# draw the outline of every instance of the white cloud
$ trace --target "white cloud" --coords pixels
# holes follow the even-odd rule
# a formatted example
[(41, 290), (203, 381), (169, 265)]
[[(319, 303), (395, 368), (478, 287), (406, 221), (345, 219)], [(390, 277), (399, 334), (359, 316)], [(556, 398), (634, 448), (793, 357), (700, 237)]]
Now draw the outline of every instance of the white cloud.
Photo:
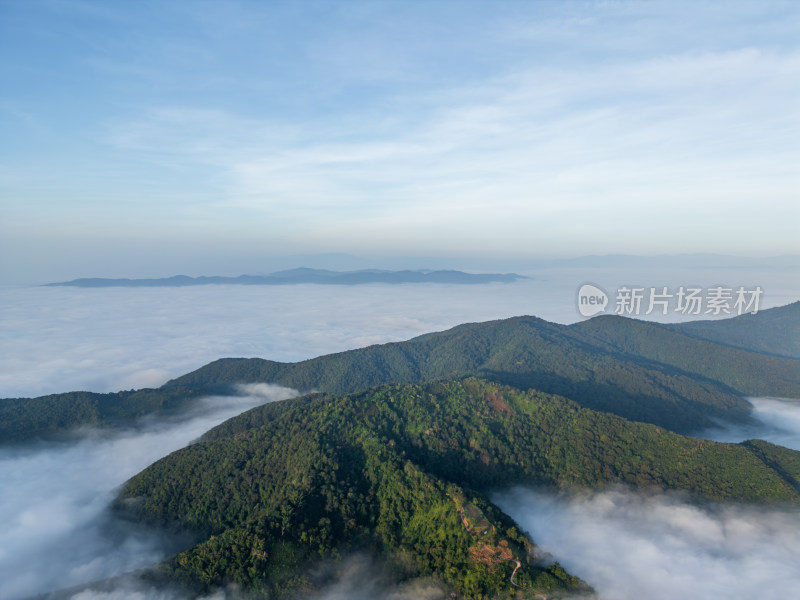
[[(632, 270), (563, 268), (524, 272), (534, 278), (510, 284), (475, 285), (259, 286), (205, 286), (182, 288), (80, 288), (58, 287), (6, 288), (0, 294), (0, 398), (33, 396), (79, 390), (104, 392), (158, 385), (222, 357), (255, 357), (290, 362), (376, 343), (399, 341), (466, 322), (485, 321), (527, 314), (566, 324), (580, 318), (574, 303), (578, 286), (590, 280), (611, 293), (621, 285), (661, 286), (700, 285), (761, 286), (765, 291), (760, 308), (783, 305), (798, 298), (792, 271), (736, 270), (636, 269)], [(481, 248), (479, 238), (472, 246)], [(539, 235), (534, 228), (527, 235)]]
[[(639, 59), (597, 68), (592, 65), (563, 70), (544, 66), (506, 74), (465, 89), (444, 89), (428, 97), (417, 113), (405, 114), (387, 131), (379, 122), (363, 121), (355, 132), (347, 126), (312, 132), (299, 123), (287, 126), (269, 120), (247, 119), (222, 111), (185, 108), (159, 109), (135, 127), (137, 143), (144, 149), (175, 154), (187, 160), (198, 159), (230, 172), (234, 189), (251, 199), (261, 193), (268, 201), (273, 195), (263, 192), (271, 182), (311, 176), (327, 183), (348, 182), (348, 192), (364, 199), (355, 178), (396, 186), (413, 173), (424, 180), (447, 182), (447, 174), (470, 172), (480, 165), (484, 174), (503, 167), (521, 181), (529, 181), (519, 167), (579, 166), (594, 158), (617, 155), (637, 160), (640, 149), (651, 147), (655, 156), (694, 170), (701, 167), (682, 162), (678, 154), (663, 154), (666, 145), (678, 151), (690, 150), (693, 143), (717, 144), (718, 139), (737, 140), (741, 131), (751, 131), (769, 144), (788, 120), (799, 118), (793, 100), (799, 91), (800, 56), (767, 54), (754, 48), (724, 52)], [(277, 129), (294, 133), (280, 136), (267, 135)], [(740, 150), (745, 151), (753, 139), (743, 139)], [(342, 200), (333, 189), (331, 200)], [(717, 158), (724, 161), (730, 153), (721, 153)], [(797, 153), (797, 143), (786, 147)]]
[(674, 494), (640, 495), (622, 489), (593, 493), (560, 496), (521, 488), (494, 495), (493, 499), (529, 533), (536, 544), (572, 572), (590, 583), (604, 600), (665, 600), (684, 597), (707, 598), (784, 600), (794, 597), (800, 581), (800, 570), (796, 558), (800, 553), (800, 510), (732, 505), (694, 505)]
[[(785, 224), (798, 214), (793, 198), (798, 182), (793, 166), (800, 155), (796, 136), (786, 135), (800, 124), (796, 100), (800, 92), (800, 57), (794, 48), (771, 48), (752, 38), (751, 44), (688, 44), (614, 53), (602, 60), (552, 60), (537, 49), (504, 67), (499, 65), (480, 76), (446, 79), (422, 89), (387, 88), (380, 93), (389, 110), (356, 104), (335, 106), (336, 119), (297, 119), (177, 105), (149, 110), (111, 136), (126, 148), (151, 153), (161, 160), (200, 165), (211, 172), (217, 200), (211, 202), (214, 211), (245, 210), (268, 232), (282, 231), (297, 239), (323, 239), (332, 245), (348, 238), (415, 246), (432, 252), (446, 244), (464, 248), (478, 235), (497, 247), (523, 227), (540, 223), (553, 234), (515, 242), (519, 252), (541, 252), (572, 237), (576, 209), (604, 233), (594, 233), (594, 241), (619, 244), (627, 232), (638, 231), (637, 247), (660, 236), (663, 251), (686, 239), (687, 219), (715, 219), (716, 230), (692, 241), (694, 248), (714, 249), (735, 238), (756, 244), (752, 232), (770, 230), (769, 238), (758, 241), (792, 249), (794, 231)], [(561, 16), (564, 32), (584, 34), (583, 46), (604, 48), (609, 37), (631, 25)], [(654, 29), (680, 18), (677, 11), (656, 5), (646, 27)], [(759, 211), (749, 211), (754, 198), (759, 198)], [(747, 220), (735, 217), (738, 211), (748, 211)]]
[(785, 400), (770, 398), (747, 398), (753, 407), (753, 416), (756, 422), (747, 425), (727, 424), (701, 432), (699, 436), (717, 441), (728, 442), (739, 442), (751, 439), (764, 439), (776, 444), (800, 451), (800, 400)]
[[(442, 600), (447, 593), (436, 581), (425, 578), (418, 578), (399, 583), (392, 580), (378, 560), (366, 554), (353, 554), (336, 561), (328, 560), (319, 562), (312, 567), (310, 576), (317, 587), (316, 591), (301, 597), (311, 600)], [(186, 600), (190, 597), (197, 600), (247, 600), (258, 596), (243, 591), (235, 585), (213, 591), (207, 596), (197, 597), (177, 588), (153, 587), (132, 575), (118, 578), (110, 582), (102, 582), (69, 596), (69, 600)]]
[(338, 564), (319, 565), (318, 571), (327, 570), (326, 577), (329, 581), (320, 592), (311, 596), (311, 600), (438, 600), (445, 598), (446, 591), (437, 582), (427, 579), (415, 579), (401, 584), (393, 583), (381, 570), (381, 565), (373, 558), (364, 554), (357, 554), (346, 557)]
[(261, 385), (252, 396), (217, 397), (199, 401), (194, 411), (177, 420), (159, 421), (152, 419), (141, 422), (141, 429), (126, 431), (86, 431), (74, 444), (42, 445), (0, 450), (0, 479), (3, 483), (3, 493), (0, 497), (0, 521), (4, 523), (0, 538), (0, 597), (20, 598), (103, 579), (151, 565), (172, 553), (182, 541), (147, 528), (119, 522), (108, 513), (108, 506), (122, 483), (156, 460), (196, 439), (213, 426), (251, 407), (296, 396), (298, 392), (278, 386)]
[(571, 296), (565, 302), (552, 294), (548, 300), (552, 308), (545, 309), (530, 281), (518, 285), (464, 286), (215, 286), (184, 288), (115, 288), (99, 289), (35, 288), (8, 290), (0, 297), (3, 309), (0, 313), (0, 397), (28, 396), (76, 390), (113, 391), (160, 384), (221, 357), (260, 357), (274, 360), (294, 361), (380, 342), (398, 341), (472, 320), (483, 320), (532, 312), (552, 315), (572, 313)]

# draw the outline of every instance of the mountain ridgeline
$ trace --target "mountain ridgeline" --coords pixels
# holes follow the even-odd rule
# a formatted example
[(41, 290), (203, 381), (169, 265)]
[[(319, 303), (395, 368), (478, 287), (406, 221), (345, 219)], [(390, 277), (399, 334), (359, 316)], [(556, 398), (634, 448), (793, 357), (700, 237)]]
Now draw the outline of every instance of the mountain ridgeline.
[(302, 390), (313, 390), (342, 394), (389, 382), (416, 383), (447, 378), (475, 376), (526, 389), (535, 389), (564, 396), (590, 408), (611, 412), (632, 420), (648, 422), (686, 433), (713, 424), (713, 419), (746, 420), (750, 406), (741, 395), (800, 397), (800, 360), (770, 355), (700, 339), (682, 333), (678, 328), (613, 316), (605, 316), (568, 326), (550, 323), (534, 317), (520, 317), (484, 323), (465, 324), (443, 332), (424, 335), (405, 342), (379, 345), (325, 356), (297, 363), (281, 363), (259, 359), (222, 359), (168, 383), (163, 388), (210, 386), (222, 391), (230, 383), (270, 381)]
[[(0, 443), (16, 443), (39, 437), (51, 437), (78, 426), (111, 426), (131, 421), (146, 414), (180, 412), (201, 395), (234, 393), (233, 383), (273, 382), (300, 390), (344, 394), (387, 383), (414, 383), (475, 376), (500, 383), (565, 396), (587, 407), (686, 433), (713, 425), (715, 420), (745, 421), (751, 408), (741, 395), (800, 397), (800, 359), (790, 357), (792, 350), (780, 345), (786, 331), (796, 330), (800, 321), (800, 302), (752, 315), (712, 322), (688, 330), (686, 325), (665, 325), (606, 315), (568, 326), (528, 317), (461, 325), (446, 331), (424, 335), (404, 342), (377, 345), (289, 364), (260, 359), (220, 359), (158, 388), (109, 394), (74, 393), (58, 394), (32, 399), (6, 399), (0, 401)], [(764, 322), (764, 330), (751, 348), (746, 346), (746, 332)], [(770, 345), (769, 334), (778, 341)]]
[(720, 320), (702, 320), (686, 322), (674, 327), (683, 333), (730, 346), (749, 349), (769, 354), (794, 358), (800, 358), (800, 302), (796, 302), (779, 309), (770, 309), (753, 315), (748, 314), (735, 318)]

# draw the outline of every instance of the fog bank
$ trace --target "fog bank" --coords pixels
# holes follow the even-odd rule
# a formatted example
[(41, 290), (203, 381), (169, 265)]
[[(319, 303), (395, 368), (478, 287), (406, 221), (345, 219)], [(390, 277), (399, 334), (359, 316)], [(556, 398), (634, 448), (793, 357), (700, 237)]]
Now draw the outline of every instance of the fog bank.
[(754, 406), (752, 414), (754, 422), (745, 425), (737, 424), (721, 423), (720, 426), (702, 431), (697, 436), (722, 442), (739, 442), (751, 439), (763, 439), (785, 447), (800, 450), (800, 400), (750, 397), (746, 399)]
[[(418, 578), (399, 582), (379, 559), (364, 553), (356, 553), (345, 557), (339, 561), (323, 560), (311, 568), (309, 578), (317, 591), (298, 597), (308, 600), (444, 600), (447, 591), (437, 582), (428, 578)], [(233, 585), (212, 592), (199, 598), (177, 588), (156, 587), (135, 575), (117, 577), (111, 581), (87, 587), (79, 591), (58, 595), (58, 600), (191, 600), (248, 600), (255, 597)]]
[[(221, 357), (260, 357), (280, 361), (296, 361), (373, 344), (405, 340), (424, 333), (443, 330), (462, 323), (532, 315), (563, 324), (580, 320), (575, 297), (581, 284), (591, 281), (611, 293), (622, 285), (663, 286), (760, 285), (764, 290), (760, 308), (785, 304), (798, 298), (793, 276), (782, 270), (734, 269), (638, 268), (602, 269), (576, 266), (572, 268), (548, 268), (520, 272), (532, 278), (511, 284), (453, 285), (267, 286), (206, 286), (190, 288), (0, 288), (0, 398), (33, 396), (79, 390), (105, 392), (156, 386)], [(679, 316), (654, 314), (641, 318), (679, 321)]]
[(150, 530), (119, 522), (107, 510), (120, 485), (151, 463), (196, 439), (213, 426), (253, 406), (296, 396), (298, 392), (281, 386), (241, 386), (242, 396), (206, 398), (200, 401), (193, 412), (179, 419), (142, 421), (137, 429), (123, 431), (85, 430), (75, 443), (47, 444), (0, 450), (0, 479), (2, 486), (0, 506), (0, 598), (10, 600), (106, 578), (152, 564), (164, 558), (171, 548), (166, 536)]
[(673, 600), (677, 598), (692, 598), (738, 600), (785, 600), (796, 597), (800, 582), (800, 510), (726, 505), (693, 506), (678, 494), (639, 494), (622, 489), (576, 495), (557, 495), (518, 488), (493, 495), (493, 500), (519, 523), (541, 549), (548, 552), (569, 571), (590, 583), (604, 600)]

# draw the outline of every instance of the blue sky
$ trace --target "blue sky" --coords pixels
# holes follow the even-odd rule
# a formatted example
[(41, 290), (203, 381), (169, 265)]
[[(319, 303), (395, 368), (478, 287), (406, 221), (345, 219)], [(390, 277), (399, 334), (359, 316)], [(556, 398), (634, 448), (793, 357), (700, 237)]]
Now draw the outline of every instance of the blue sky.
[(471, 258), (520, 259), (614, 253), (643, 254), (705, 252), (760, 256), (798, 253), (800, 209), (800, 10), (796, 2), (197, 2), (0, 0), (0, 282), (28, 277), (131, 276), (246, 272), (267, 256), (339, 252), (359, 255), (451, 257), (455, 267)]

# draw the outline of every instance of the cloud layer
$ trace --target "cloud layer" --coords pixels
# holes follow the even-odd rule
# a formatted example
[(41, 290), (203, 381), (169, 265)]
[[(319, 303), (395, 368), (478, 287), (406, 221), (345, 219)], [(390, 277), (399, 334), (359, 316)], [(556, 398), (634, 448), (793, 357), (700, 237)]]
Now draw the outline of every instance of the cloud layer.
[(672, 600), (676, 598), (725, 598), (729, 600), (787, 600), (796, 596), (800, 580), (800, 510), (734, 506), (694, 506), (680, 496), (671, 494), (642, 495), (621, 489), (589, 494), (561, 496), (519, 488), (493, 496), (494, 500), (527, 531), (535, 542), (570, 571), (588, 581), (604, 600)]
[(0, 450), (0, 480), (4, 485), (0, 498), (0, 597), (19, 598), (113, 576), (152, 564), (163, 558), (178, 541), (159, 533), (119, 522), (108, 513), (108, 507), (119, 485), (153, 462), (197, 438), (213, 426), (253, 406), (294, 396), (298, 393), (285, 387), (262, 385), (242, 388), (243, 396), (207, 398), (198, 403), (194, 412), (178, 420), (141, 422), (141, 428), (129, 431), (86, 430), (73, 444), (42, 445)]
[(698, 285), (761, 286), (765, 291), (760, 308), (784, 304), (797, 299), (792, 271), (776, 270), (641, 268), (633, 269), (551, 268), (521, 272), (533, 278), (510, 284), (473, 285), (261, 286), (215, 286), (184, 288), (117, 288), (95, 289), (31, 287), (3, 289), (0, 294), (0, 397), (26, 397), (77, 390), (104, 392), (156, 386), (221, 357), (258, 357), (281, 361), (295, 361), (372, 344), (403, 340), (428, 332), (441, 330), (466, 322), (484, 321), (529, 314), (565, 324), (580, 319), (575, 299), (579, 286), (589, 280), (611, 293), (621, 285), (662, 286)]
[(728, 442), (739, 442), (751, 439), (764, 439), (776, 444), (800, 451), (800, 401), (789, 401), (772, 398), (747, 398), (753, 406), (753, 416), (757, 422), (748, 425), (726, 424), (702, 432), (699, 436), (717, 441)]
[[(562, 322), (576, 321), (575, 295), (579, 284), (591, 279), (609, 290), (620, 284), (667, 285), (714, 283), (719, 274), (685, 271), (591, 271), (580, 269), (550, 270), (533, 273), (536, 279), (511, 285), (463, 286), (399, 286), (246, 288), (234, 286), (181, 289), (137, 289), (75, 290), (67, 288), (6, 289), (0, 299), (0, 396), (26, 396), (77, 389), (108, 391), (157, 384), (222, 356), (259, 356), (281, 360), (295, 360), (369, 344), (402, 339), (464, 322), (531, 314)], [(690, 506), (677, 496), (638, 496), (619, 490), (588, 496), (558, 497), (518, 489), (497, 498), (545, 550), (596, 587), (604, 598), (665, 598), (678, 595), (779, 598), (800, 580), (790, 558), (799, 554), (800, 531), (797, 511)], [(261, 384), (241, 389), (242, 397), (210, 399), (186, 420), (148, 424), (140, 431), (90, 432), (74, 444), (0, 450), (0, 523), (0, 597), (17, 598), (107, 577), (151, 564), (170, 553), (170, 541), (151, 531), (124, 526), (110, 517), (106, 509), (118, 485), (152, 462), (192, 440), (217, 423), (255, 404), (291, 396), (295, 392)], [(799, 406), (768, 399), (751, 400), (764, 427), (708, 432), (708, 436), (736, 441), (757, 436), (800, 449)], [(433, 588), (398, 591), (378, 580), (356, 560), (330, 585), (327, 598), (345, 597), (360, 587), (387, 599), (439, 593)], [(793, 298), (783, 273), (726, 272), (730, 285), (759, 283), (772, 293), (774, 305)], [(170, 597), (171, 592), (124, 587), (83, 593), (81, 598)]]

